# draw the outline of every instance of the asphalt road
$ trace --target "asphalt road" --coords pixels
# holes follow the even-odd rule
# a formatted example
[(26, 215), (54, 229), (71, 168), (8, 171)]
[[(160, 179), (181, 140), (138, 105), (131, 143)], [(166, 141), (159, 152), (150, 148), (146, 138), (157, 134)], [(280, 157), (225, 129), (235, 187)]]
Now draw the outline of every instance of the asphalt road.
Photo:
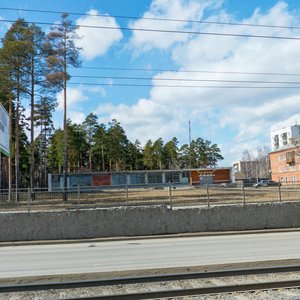
[(0, 247), (0, 278), (31, 276), (86, 273), (95, 272), (125, 271), (134, 270), (181, 267), (205, 265), (275, 260), (290, 259), (300, 259), (300, 232), (284, 232), (282, 233), (250, 234), (201, 237), (167, 238), (120, 241), (107, 241), (83, 243), (40, 245), (8, 246)]

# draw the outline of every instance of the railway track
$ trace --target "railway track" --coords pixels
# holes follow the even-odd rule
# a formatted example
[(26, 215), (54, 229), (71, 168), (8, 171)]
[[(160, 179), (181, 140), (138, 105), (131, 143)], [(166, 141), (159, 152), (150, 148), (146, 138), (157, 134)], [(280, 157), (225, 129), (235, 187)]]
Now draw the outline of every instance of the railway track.
[[(161, 291), (153, 292), (131, 293), (124, 295), (125, 294), (95, 296), (85, 297), (85, 299), (102, 300), (118, 299), (125, 300), (131, 300), (154, 299), (160, 299), (189, 296), (197, 296), (211, 294), (231, 293), (238, 292), (248, 292), (253, 291), (274, 289), (287, 288), (300, 288), (300, 280), (293, 280), (291, 281), (279, 281), (259, 283), (248, 284), (232, 285), (211, 287), (205, 288), (184, 289)], [(75, 298), (68, 298), (64, 300), (79, 300), (83, 298), (81, 297)]]
[[(209, 272), (187, 273), (164, 275), (137, 277), (117, 278), (102, 280), (63, 282), (39, 284), (14, 285), (6, 286), (0, 286), (0, 298), (2, 293), (12, 293), (55, 290), (65, 290), (97, 287), (126, 285), (178, 281), (185, 281), (197, 279), (204, 279), (221, 278), (241, 276), (277, 274), (283, 273), (300, 272), (300, 266), (285, 266), (281, 267), (259, 268), (253, 269), (231, 270)], [(83, 297), (86, 299), (129, 299), (133, 300), (138, 299), (150, 299), (191, 296), (209, 294), (231, 293), (274, 289), (291, 288), (300, 288), (300, 279), (282, 280), (246, 283), (234, 284), (224, 284), (215, 286), (191, 288), (169, 289), (156, 291), (134, 292), (107, 295), (89, 296)], [(81, 297), (66, 298), (70, 300), (83, 299)]]

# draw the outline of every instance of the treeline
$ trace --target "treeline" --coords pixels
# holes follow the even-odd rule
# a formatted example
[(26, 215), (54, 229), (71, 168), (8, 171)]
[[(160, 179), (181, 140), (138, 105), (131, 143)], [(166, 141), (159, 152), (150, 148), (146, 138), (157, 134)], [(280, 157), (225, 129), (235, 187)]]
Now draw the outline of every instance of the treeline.
[[(129, 170), (193, 168), (215, 166), (219, 160), (223, 159), (218, 146), (210, 141), (198, 138), (185, 145), (179, 146), (179, 141), (175, 137), (169, 141), (165, 142), (160, 138), (154, 141), (149, 140), (143, 147), (138, 140), (134, 142), (129, 141), (123, 128), (117, 120), (113, 120), (107, 124), (99, 124), (97, 116), (91, 113), (86, 118), (82, 124), (76, 124), (66, 118), (66, 100), (67, 82), (71, 77), (68, 71), (68, 66), (79, 67), (80, 63), (78, 51), (74, 43), (76, 39), (76, 28), (64, 13), (60, 24), (54, 25), (47, 35), (37, 25), (28, 23), (23, 19), (17, 20), (10, 28), (3, 39), (0, 51), (0, 102), (9, 111), (11, 136), (10, 141), (11, 156), (7, 158), (2, 155), (0, 187), (42, 187), (47, 186), (47, 173), (78, 172), (91, 172)], [(64, 124), (63, 129), (54, 129), (52, 115), (57, 105), (56, 95), (59, 91), (63, 91), (64, 97)], [(29, 106), (29, 117), (24, 108)]]
[[(223, 158), (217, 145), (210, 142), (210, 141), (199, 138), (191, 142), (191, 147), (186, 144), (179, 147), (179, 143), (176, 137), (165, 143), (161, 138), (154, 141), (148, 140), (144, 146), (137, 140), (133, 143), (128, 139), (124, 130), (121, 125), (117, 120), (113, 120), (106, 125), (97, 123), (97, 116), (92, 113), (90, 113), (82, 124), (74, 124), (68, 119), (68, 172), (80, 172), (84, 170), (90, 172), (132, 170), (153, 169), (161, 169), (194, 168), (212, 166), (216, 166), (217, 162)], [(49, 139), (49, 145), (47, 149), (47, 166), (50, 172), (61, 173), (63, 164), (63, 133), (61, 129), (57, 129)]]

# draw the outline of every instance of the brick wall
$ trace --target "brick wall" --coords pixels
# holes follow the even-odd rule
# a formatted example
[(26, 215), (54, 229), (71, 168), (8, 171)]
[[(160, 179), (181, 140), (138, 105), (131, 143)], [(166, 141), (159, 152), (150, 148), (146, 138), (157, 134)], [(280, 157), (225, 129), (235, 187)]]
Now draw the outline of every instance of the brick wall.
[(297, 154), (299, 150), (295, 147), (290, 148), (278, 151), (272, 152), (269, 155), (270, 159), (271, 171), (271, 176), (272, 180), (276, 181), (280, 181), (284, 183), (293, 183), (300, 182), (300, 158), (298, 154)]

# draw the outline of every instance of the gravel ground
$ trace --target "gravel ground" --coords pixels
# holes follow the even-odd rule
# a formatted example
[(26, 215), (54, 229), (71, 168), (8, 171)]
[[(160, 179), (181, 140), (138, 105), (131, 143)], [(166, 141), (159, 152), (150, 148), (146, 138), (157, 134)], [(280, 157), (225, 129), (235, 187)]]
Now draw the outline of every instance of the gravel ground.
[(278, 289), (280, 290), (262, 291), (257, 292), (239, 293), (226, 294), (214, 295), (201, 296), (189, 297), (182, 298), (180, 299), (189, 300), (199, 300), (197, 299), (206, 300), (299, 300), (300, 298), (300, 290), (298, 289)]
[[(33, 292), (11, 293), (0, 294), (0, 299), (4, 300), (21, 299), (27, 300), (56, 299), (60, 299), (76, 297), (82, 297), (102, 295), (111, 295), (154, 291), (179, 289), (188, 288), (207, 287), (225, 285), (231, 285), (245, 283), (264, 282), (268, 281), (300, 279), (300, 272), (289, 273), (248, 276), (241, 276), (222, 278), (203, 279), (179, 281), (138, 284), (109, 286), (86, 288), (80, 288), (69, 290), (54, 290)], [(291, 300), (300, 299), (300, 289), (280, 289), (276, 290), (272, 290), (254, 292), (236, 293), (198, 296), (173, 298), (168, 299), (202, 299), (209, 300), (213, 299), (220, 300), (227, 300), (231, 299), (244, 300), (257, 300), (286, 299)]]

